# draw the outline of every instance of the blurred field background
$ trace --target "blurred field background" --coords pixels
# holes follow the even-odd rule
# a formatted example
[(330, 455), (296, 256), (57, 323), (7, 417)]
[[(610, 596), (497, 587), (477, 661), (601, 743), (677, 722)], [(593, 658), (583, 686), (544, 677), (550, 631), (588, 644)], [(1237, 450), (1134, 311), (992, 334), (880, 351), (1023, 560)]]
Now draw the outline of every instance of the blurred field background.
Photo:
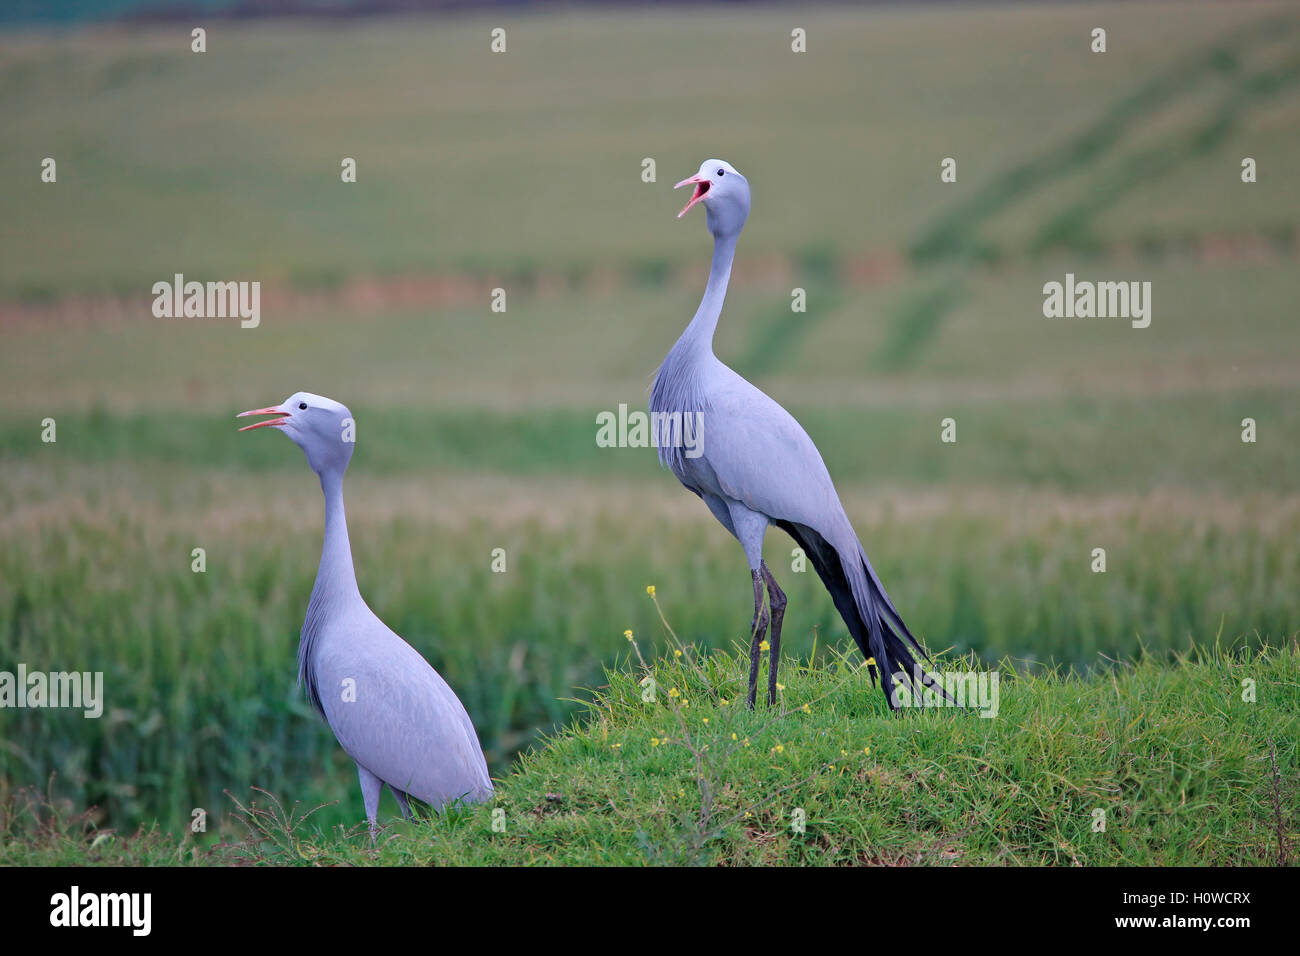
[[(279, 435), (236, 433), (233, 415), (305, 388), (349, 403), (360, 426), (346, 497), (361, 590), (377, 613), (425, 654), (466, 701), (497, 775), (540, 734), (561, 724), (625, 649), (625, 627), (652, 642), (659, 625), (643, 589), (653, 583), (678, 633), (687, 641), (730, 647), (749, 625), (748, 577), (739, 547), (645, 450), (596, 448), (596, 412), (644, 405), (649, 377), (696, 307), (711, 253), (701, 215), (673, 219), (684, 199), (669, 188), (710, 156), (728, 159), (749, 177), (756, 198), (717, 341), (718, 354), (792, 410), (818, 443), (872, 558), (908, 622), (933, 648), (1087, 671), (1196, 644), (1241, 647), (1290, 642), (1300, 628), (1300, 358), (1295, 351), (1300, 219), (1300, 17), (1290, 4), (1124, 4), (525, 12), (348, 21), (208, 22), (208, 53), (189, 53), (189, 23), (0, 33), (0, 182), (0, 670), (104, 670), (108, 706), (98, 722), (67, 711), (0, 710), (0, 789), (36, 786), (119, 827), (154, 819), (179, 831), (197, 805), (221, 812), (253, 783), (305, 803), (338, 800), (317, 819), (354, 821), (362, 813), (352, 765), (295, 691), (297, 635), (319, 556), (323, 505), (300, 452)], [(1153, 324), (1043, 319), (1041, 286), (1065, 276), (1153, 282)], [(149, 287), (179, 271), (189, 279), (262, 280), (262, 324), (151, 317)], [(796, 658), (848, 639), (818, 581), (789, 571), (790, 542), (773, 531), (767, 554), (790, 598), (783, 651)], [(508, 54), (488, 53), (490, 27), (507, 28)], [(1107, 27), (1109, 53), (1088, 52), (1090, 29)], [(58, 159), (58, 185), (39, 182), (42, 157)], [(957, 418), (958, 444), (939, 443), (940, 419)], [(358, 159), (358, 183), (339, 182), (341, 157)], [(808, 289), (808, 313), (790, 313), (791, 287)], [(939, 183), (939, 161), (957, 158), (958, 183)], [(789, 52), (792, 27), (808, 29), (808, 53)], [(1242, 157), (1258, 160), (1259, 183), (1240, 182)], [(1240, 442), (1242, 418), (1258, 420), (1258, 444)], [(1108, 573), (1089, 572), (1092, 548), (1107, 549)], [(492, 287), (507, 289), (508, 312), (489, 311)], [(39, 441), (45, 416), (57, 419), (57, 444)], [(489, 572), (495, 547), (507, 549), (508, 573)], [(207, 549), (207, 573), (190, 572), (194, 547)], [(656, 159), (658, 182), (641, 182), (642, 158)]]

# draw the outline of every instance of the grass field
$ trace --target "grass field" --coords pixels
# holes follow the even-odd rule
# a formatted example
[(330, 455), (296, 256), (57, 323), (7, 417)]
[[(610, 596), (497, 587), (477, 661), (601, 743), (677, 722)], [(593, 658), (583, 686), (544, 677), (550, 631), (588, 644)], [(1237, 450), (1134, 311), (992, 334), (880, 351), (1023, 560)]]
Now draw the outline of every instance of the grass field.
[[(459, 815), (379, 851), (317, 832), (311, 852), (339, 862), (556, 861), (1249, 863), (1277, 856), (1267, 738), (1293, 815), (1300, 619), (1300, 368), (1294, 310), (1300, 291), (1300, 20), (1287, 4), (1136, 4), (673, 13), (561, 14), (508, 18), (509, 53), (487, 53), (488, 20), (383, 20), (350, 26), (217, 24), (201, 57), (161, 28), (0, 35), (4, 208), (0, 228), (0, 670), (103, 670), (108, 703), (99, 721), (66, 711), (0, 710), (0, 861), (52, 861), (82, 839), (76, 825), (29, 832), (17, 790), (35, 786), (65, 822), (92, 805), (99, 825), (157, 830), (102, 859), (173, 860), (193, 807), (212, 813), (210, 841), (239, 837), (234, 804), (256, 786), (319, 811), (308, 828), (356, 824), (362, 812), (353, 767), (295, 690), (296, 641), (321, 546), (320, 493), (297, 448), (269, 432), (236, 433), (233, 415), (306, 388), (348, 403), (360, 429), (346, 494), (360, 586), (371, 606), (444, 674), (475, 718), (509, 816), (530, 822), (507, 842), (482, 843), (491, 807)], [(1018, 673), (1000, 718), (888, 717), (861, 673), (790, 727), (791, 766), (770, 757), (782, 729), (716, 772), (734, 784), (724, 806), (743, 812), (764, 788), (805, 780), (816, 840), (766, 839), (778, 810), (704, 844), (680, 842), (699, 806), (687, 749), (643, 742), (679, 734), (628, 702), (627, 627), (651, 658), (667, 651), (647, 585), (686, 644), (730, 651), (749, 623), (748, 575), (738, 546), (644, 449), (596, 446), (597, 412), (645, 405), (648, 378), (695, 308), (709, 260), (708, 234), (668, 188), (710, 155), (733, 161), (756, 191), (716, 351), (794, 412), (818, 443), (864, 543), (905, 618), (932, 648)], [(767, 553), (790, 597), (784, 646), (794, 707), (828, 690), (848, 638), (819, 582), (791, 570), (789, 541), (773, 531)], [(153, 319), (148, 288), (174, 275), (264, 282), (263, 323)], [(1042, 284), (1067, 274), (1153, 283), (1153, 324), (1042, 318)], [(1122, 839), (1090, 844), (1085, 811), (1099, 802), (1127, 814)], [(824, 771), (826, 735), (874, 749), (851, 768)], [(516, 757), (581, 714), (595, 693), (610, 705), (525, 760)], [(935, 806), (939, 782), (967, 772), (968, 787)], [(613, 788), (631, 789), (626, 807), (596, 820)], [(1237, 689), (1250, 676), (1269, 689), (1251, 709)], [(1108, 28), (1110, 52), (1088, 53), (1088, 32)], [(788, 52), (793, 25), (809, 30), (809, 53)], [(339, 182), (341, 157), (357, 157), (359, 182)], [(58, 158), (58, 184), (38, 180), (43, 156)], [(938, 181), (945, 156), (958, 158), (958, 182)], [(1258, 160), (1258, 183), (1240, 182), (1244, 156)], [(790, 313), (794, 286), (808, 290), (808, 312)], [(508, 290), (507, 312), (489, 311), (494, 286)], [(640, 181), (642, 158), (657, 160), (657, 183)], [(506, 549), (507, 572), (490, 572), (492, 549)], [(1029, 802), (999, 804), (1009, 786)]]
[[(232, 795), (226, 840), (215, 844), (152, 825), (125, 839), (97, 829), (84, 816), (18, 803), (0, 823), (0, 864), (188, 865), (638, 865), (1264, 865), (1290, 862), (1299, 716), (1293, 706), (1298, 648), (1254, 656), (1225, 656), (1216, 648), (1196, 652), (1169, 669), (1149, 660), (1094, 680), (1004, 672), (996, 720), (951, 710), (890, 716), (856, 660), (843, 657), (786, 670), (778, 709), (751, 712), (738, 705), (748, 669), (743, 655), (684, 653), (651, 666), (619, 666), (580, 722), (522, 758), (490, 803), (389, 826), (372, 847), (364, 824), (320, 826), (328, 811), (257, 790)], [(645, 678), (654, 678), (661, 693), (647, 703)], [(1249, 682), (1259, 696), (1247, 702), (1240, 690)]]

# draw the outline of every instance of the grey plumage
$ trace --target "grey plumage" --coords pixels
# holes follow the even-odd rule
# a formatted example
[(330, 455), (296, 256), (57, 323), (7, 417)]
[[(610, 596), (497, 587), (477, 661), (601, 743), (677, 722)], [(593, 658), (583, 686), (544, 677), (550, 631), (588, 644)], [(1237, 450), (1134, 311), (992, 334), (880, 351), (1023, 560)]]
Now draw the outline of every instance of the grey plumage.
[(241, 413), (277, 416), (245, 428), (275, 426), (301, 447), (319, 479), (325, 501), (325, 532), (319, 571), (310, 597), (299, 644), (299, 679), (312, 706), (325, 718), (345, 752), (356, 762), (367, 818), (374, 834), (379, 800), (385, 783), (392, 789), (404, 816), (410, 816), (408, 793), (437, 809), (458, 800), (473, 802), (486, 800), (494, 790), (471, 718), (452, 689), (420, 654), (376, 617), (360, 595), (353, 566), (342, 493), (343, 476), (352, 455), (354, 424), (347, 407), (324, 397), (300, 391), (278, 406)]
[[(772, 523), (791, 535), (807, 553), (861, 651), (881, 667), (883, 688), (891, 710), (897, 703), (889, 687), (896, 673), (915, 696), (914, 679), (934, 687), (933, 677), (923, 671), (908, 646), (929, 660), (886, 593), (850, 523), (819, 452), (803, 428), (786, 410), (715, 357), (712, 340), (725, 298), (737, 243), (750, 209), (750, 191), (746, 179), (727, 162), (708, 159), (696, 175), (677, 185), (694, 185), (694, 194), (680, 215), (702, 202), (715, 243), (710, 275), (700, 307), (655, 374), (649, 410), (660, 415), (693, 412), (701, 416), (700, 453), (692, 458), (683, 447), (659, 447), (660, 459), (687, 489), (700, 496), (720, 523), (739, 540), (749, 563), (755, 596), (751, 638), (750, 705), (754, 705), (760, 647), (770, 619), (769, 703), (775, 700), (781, 621), (786, 601), (761, 555), (766, 528)], [(761, 583), (766, 582), (771, 613), (763, 605)]]

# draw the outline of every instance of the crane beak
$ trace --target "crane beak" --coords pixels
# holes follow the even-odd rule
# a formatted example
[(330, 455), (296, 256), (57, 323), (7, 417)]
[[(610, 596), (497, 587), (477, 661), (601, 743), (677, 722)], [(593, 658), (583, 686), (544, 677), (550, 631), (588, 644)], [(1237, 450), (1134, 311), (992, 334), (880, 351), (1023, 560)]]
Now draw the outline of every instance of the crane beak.
[(689, 184), (695, 184), (695, 189), (691, 198), (677, 215), (679, 219), (691, 208), (703, 199), (709, 191), (711, 184), (707, 177), (698, 174), (681, 181), (675, 185), (674, 190)]
[(239, 418), (257, 415), (273, 415), (279, 417), (254, 423), (240, 428), (240, 432), (270, 426), (280, 426), (286, 423), (290, 413), (278, 407), (268, 407), (264, 408), (251, 410), (240, 413), (235, 417)]

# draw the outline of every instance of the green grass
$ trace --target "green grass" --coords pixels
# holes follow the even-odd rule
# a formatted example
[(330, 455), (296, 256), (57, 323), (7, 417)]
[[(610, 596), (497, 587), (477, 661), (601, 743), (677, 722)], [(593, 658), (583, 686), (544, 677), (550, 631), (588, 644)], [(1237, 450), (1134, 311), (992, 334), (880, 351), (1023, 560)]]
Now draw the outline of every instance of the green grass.
[[(1236, 391), (1232, 396), (1088, 397), (954, 404), (950, 409), (788, 406), (818, 444), (833, 475), (869, 475), (874, 482), (926, 486), (988, 486), (1006, 483), (1073, 493), (1142, 492), (1157, 487), (1285, 493), (1293, 486), (1290, 476), (1300, 469), (1300, 448), (1282, 438), (1300, 433), (1300, 416), (1291, 389), (1274, 388)], [(453, 483), (481, 470), (515, 475), (656, 478), (660, 470), (652, 450), (632, 448), (612, 449), (596, 445), (598, 407), (523, 411), (378, 409), (351, 407), (365, 433), (364, 472), (371, 475), (390, 476), (437, 473)], [(75, 462), (82, 464), (183, 465), (201, 470), (248, 470), (251, 482), (264, 483), (301, 478), (301, 462), (280, 443), (237, 433), (230, 414), (211, 417), (162, 411), (115, 416), (103, 410), (56, 415), (58, 443), (42, 446), (38, 420), (0, 419), (0, 464)], [(1243, 444), (1241, 420), (1254, 417), (1267, 440)], [(940, 442), (941, 421), (950, 415), (957, 421), (957, 442)]]
[[(320, 548), (320, 493), (305, 467), (258, 472), (120, 464), (66, 469), (58, 489), (27, 487), (48, 473), (37, 468), (21, 483), (0, 536), (0, 612), (8, 656), (35, 669), (103, 670), (110, 706), (100, 721), (63, 711), (5, 710), (0, 767), (9, 781), (42, 784), (55, 773), (55, 791), (80, 806), (98, 805), (115, 824), (155, 817), (175, 825), (195, 806), (219, 806), (222, 790), (258, 784), (308, 800), (344, 800), (326, 819), (351, 819), (356, 794), (350, 764), (295, 691), (297, 635)], [(362, 445), (347, 493), (362, 592), (381, 617), (429, 657), (466, 701), (496, 773), (541, 730), (557, 727), (619, 651), (624, 626), (644, 632), (652, 620), (634, 596), (653, 582), (684, 637), (705, 646), (728, 648), (748, 626), (749, 581), (739, 548), (662, 475), (609, 488), (557, 478), (374, 477), (366, 473), (368, 450)], [(1293, 498), (1251, 497), (1252, 505), (1207, 492), (1072, 497), (1019, 488), (1014, 519), (1002, 490), (932, 493), (845, 489), (846, 504), (885, 581), (911, 625), (935, 648), (1094, 669), (1147, 651), (1154, 659), (1216, 634), (1235, 646), (1284, 642), (1297, 632), (1293, 582), (1300, 573), (1300, 509)], [(815, 576), (791, 572), (790, 542), (773, 531), (767, 552), (791, 598), (784, 651), (790, 660), (808, 659), (815, 640), (844, 647), (845, 631)], [(240, 440), (274, 447), (295, 467), (298, 452), (276, 434), (239, 435)], [(1108, 549), (1106, 574), (1089, 571), (1094, 546)], [(490, 573), (491, 552), (506, 548), (507, 573)], [(191, 572), (191, 549), (206, 549), (207, 572)]]
[[(747, 666), (743, 655), (685, 653), (643, 670), (623, 665), (611, 672), (585, 717), (520, 761), (489, 803), (413, 823), (391, 821), (373, 850), (362, 826), (330, 828), (288, 794), (231, 793), (210, 825), (226, 838), (216, 847), (155, 827), (129, 837), (105, 833), (49, 808), (12, 801), (0, 826), (0, 864), (221, 864), (239, 861), (291, 865), (568, 865), (707, 864), (749, 865), (1254, 865), (1283, 862), (1298, 833), (1291, 810), (1300, 759), (1300, 716), (1293, 705), (1300, 686), (1300, 658), (1293, 646), (1255, 654), (1201, 651), (1172, 665), (1148, 660), (1090, 680), (1062, 674), (1029, 675), (1001, 667), (996, 717), (943, 709), (890, 716), (857, 661), (838, 660), (784, 668), (778, 707), (748, 712), (739, 701)], [(655, 700), (645, 702), (646, 675), (656, 682)]]

